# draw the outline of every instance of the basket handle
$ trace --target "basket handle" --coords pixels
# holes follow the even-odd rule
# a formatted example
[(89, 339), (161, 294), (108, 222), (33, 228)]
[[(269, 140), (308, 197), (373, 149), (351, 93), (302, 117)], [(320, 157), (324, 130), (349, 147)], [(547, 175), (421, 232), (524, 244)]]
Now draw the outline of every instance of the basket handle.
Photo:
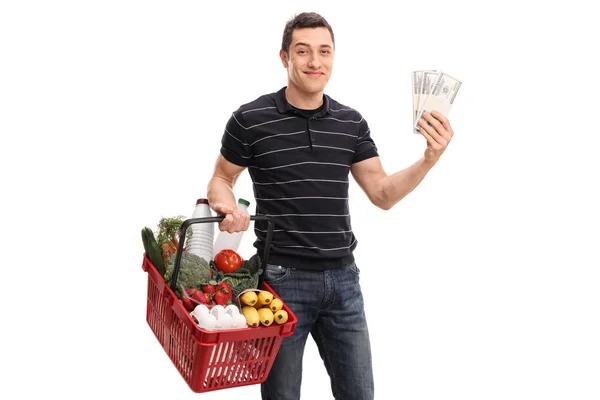
[[(173, 274), (171, 280), (171, 290), (175, 291), (180, 265), (185, 239), (185, 235), (188, 227), (193, 224), (198, 223), (210, 223), (221, 222), (226, 216), (218, 216), (216, 217), (210, 217), (192, 218), (184, 220), (180, 227), (179, 236), (179, 241), (174, 263)], [(262, 287), (263, 280), (263, 276), (268, 260), (273, 233), (274, 223), (269, 217), (260, 215), (254, 215), (249, 217), (251, 221), (267, 221), (268, 225), (268, 229), (265, 244), (264, 253), (261, 264), (262, 271), (259, 277), (258, 288)]]

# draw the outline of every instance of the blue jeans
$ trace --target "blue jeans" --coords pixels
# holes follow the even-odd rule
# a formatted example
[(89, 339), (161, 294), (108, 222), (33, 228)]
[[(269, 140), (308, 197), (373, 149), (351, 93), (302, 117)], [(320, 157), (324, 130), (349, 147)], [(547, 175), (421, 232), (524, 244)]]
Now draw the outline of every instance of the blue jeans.
[(374, 396), (374, 386), (370, 342), (359, 279), (359, 269), (354, 263), (349, 266), (322, 272), (303, 270), (268, 264), (264, 274), (264, 279), (298, 318), (293, 335), (284, 338), (266, 382), (261, 385), (262, 400), (299, 400), (301, 391), (303, 356), (306, 342), (309, 334), (313, 337), (330, 378), (333, 397), (338, 400), (372, 400)]

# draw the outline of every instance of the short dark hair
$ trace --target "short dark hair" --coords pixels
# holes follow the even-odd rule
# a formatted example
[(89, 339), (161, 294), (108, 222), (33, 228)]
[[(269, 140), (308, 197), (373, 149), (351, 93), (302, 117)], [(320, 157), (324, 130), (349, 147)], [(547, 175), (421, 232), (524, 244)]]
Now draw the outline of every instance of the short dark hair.
[(334, 33), (330, 25), (324, 17), (314, 12), (304, 12), (296, 15), (286, 23), (283, 34), (281, 49), (288, 55), (290, 45), (292, 40), (292, 34), (295, 29), (310, 28), (316, 28), (323, 27), (329, 30), (334, 46), (335, 47)]

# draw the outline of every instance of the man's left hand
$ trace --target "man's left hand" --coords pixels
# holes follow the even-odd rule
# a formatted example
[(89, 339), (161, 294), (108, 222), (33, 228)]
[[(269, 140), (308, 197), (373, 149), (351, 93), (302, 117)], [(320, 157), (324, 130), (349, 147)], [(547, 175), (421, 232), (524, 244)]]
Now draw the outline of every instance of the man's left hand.
[(454, 133), (448, 120), (443, 114), (433, 110), (431, 114), (424, 112), (421, 119), (417, 122), (420, 126), (419, 131), (427, 139), (427, 147), (424, 154), (425, 158), (425, 161), (435, 164), (446, 149), (452, 138)]

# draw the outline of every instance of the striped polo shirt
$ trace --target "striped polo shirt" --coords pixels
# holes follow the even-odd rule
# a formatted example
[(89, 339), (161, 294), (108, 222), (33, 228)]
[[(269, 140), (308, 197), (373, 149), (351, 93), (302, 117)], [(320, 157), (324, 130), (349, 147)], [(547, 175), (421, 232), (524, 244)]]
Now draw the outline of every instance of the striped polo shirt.
[[(228, 161), (247, 168), (252, 180), (256, 204), (256, 215), (270, 216), (274, 223), (274, 231), (268, 263), (304, 269), (324, 270), (348, 265), (354, 261), (353, 252), (357, 245), (357, 239), (352, 231), (348, 200), (350, 168), (352, 164), (378, 155), (366, 121), (359, 112), (336, 101), (325, 94), (322, 109), (309, 118), (289, 104), (286, 99), (284, 87), (278, 91), (265, 95), (239, 107), (228, 120), (221, 142), (221, 153)], [(262, 255), (267, 231), (267, 222), (254, 221), (256, 239), (254, 245)]]

